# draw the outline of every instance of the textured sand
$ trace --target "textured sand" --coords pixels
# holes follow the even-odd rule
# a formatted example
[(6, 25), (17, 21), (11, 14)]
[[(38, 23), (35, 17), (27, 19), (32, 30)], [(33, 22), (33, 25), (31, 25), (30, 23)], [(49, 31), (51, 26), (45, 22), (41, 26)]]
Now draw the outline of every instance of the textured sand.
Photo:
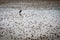
[[(24, 2), (20, 2), (22, 3), (18, 2), (11, 3), (1, 4), (0, 7), (0, 40), (60, 40), (60, 2), (58, 1), (54, 2), (50, 1), (43, 1), (45, 2), (41, 1), (39, 2), (31, 2), (33, 3), (29, 2), (31, 3), (27, 2), (28, 3)], [(19, 10), (22, 9), (21, 15), (19, 15)]]
[(26, 39), (26, 40), (30, 39), (34, 39), (39, 40), (37, 39), (41, 40), (39, 39), (43, 40), (41, 39), (46, 40), (50, 39), (49, 40), (55, 39), (53, 40), (60, 40), (60, 17), (59, 19), (60, 15), (60, 11), (58, 10), (22, 10), (21, 15), (20, 17), (19, 12), (19, 10), (18, 9), (4, 8), (0, 8), (0, 40), (22, 40)]

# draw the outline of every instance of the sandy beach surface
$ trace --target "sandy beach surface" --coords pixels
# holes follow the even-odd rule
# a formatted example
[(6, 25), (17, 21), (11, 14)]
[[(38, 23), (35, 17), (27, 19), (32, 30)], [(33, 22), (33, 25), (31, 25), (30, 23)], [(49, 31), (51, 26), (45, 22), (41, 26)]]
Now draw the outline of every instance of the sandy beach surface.
[[(60, 40), (60, 4), (59, 6), (60, 2), (58, 1), (40, 1), (38, 2), (16, 2), (12, 3), (14, 2), (2, 4), (0, 6), (0, 40)], [(21, 10), (23, 11), (20, 13), (19, 12)], [(22, 14), (20, 15), (18, 14)]]

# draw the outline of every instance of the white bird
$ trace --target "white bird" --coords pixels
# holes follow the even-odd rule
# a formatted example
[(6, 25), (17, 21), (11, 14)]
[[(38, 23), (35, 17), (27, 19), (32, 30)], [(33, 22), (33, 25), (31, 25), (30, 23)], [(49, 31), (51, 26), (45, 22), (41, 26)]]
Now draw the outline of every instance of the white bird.
[(21, 11), (20, 9), (19, 14), (21, 16), (22, 9)]

